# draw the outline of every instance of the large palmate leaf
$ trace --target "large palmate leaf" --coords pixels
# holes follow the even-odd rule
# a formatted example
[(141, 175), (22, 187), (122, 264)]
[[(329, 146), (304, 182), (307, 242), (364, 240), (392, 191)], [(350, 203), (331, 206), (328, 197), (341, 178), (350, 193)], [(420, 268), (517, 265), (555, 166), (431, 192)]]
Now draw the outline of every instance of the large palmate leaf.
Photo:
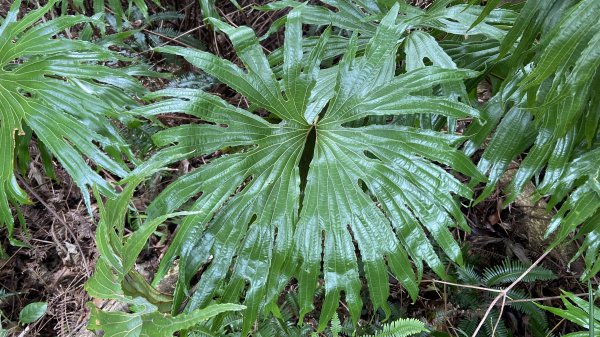
[[(130, 152), (107, 117), (118, 117), (118, 109), (136, 103), (125, 93), (130, 92), (143, 93), (143, 88), (125, 71), (115, 70), (97, 63), (117, 59), (111, 52), (87, 42), (53, 38), (59, 32), (76, 24), (90, 20), (79, 16), (65, 16), (34, 26), (56, 1), (51, 1), (42, 8), (32, 11), (21, 20), (17, 20), (20, 1), (15, 1), (0, 28), (0, 131), (0, 220), (0, 224), (7, 224), (9, 240), (18, 245), (12, 238), (14, 224), (8, 203), (19, 204), (27, 202), (27, 196), (18, 185), (14, 173), (16, 144), (27, 149), (32, 131), (39, 140), (42, 147), (57, 158), (80, 188), (96, 185), (105, 192), (111, 192), (108, 184), (88, 164), (83, 156), (118, 176), (126, 176), (127, 168), (122, 161), (106, 154), (102, 149), (130, 155)], [(89, 201), (88, 193), (84, 193), (85, 200)]]
[[(455, 1), (443, 0), (434, 3), (425, 10), (405, 3), (400, 6), (401, 15), (397, 19), (397, 23), (404, 23), (413, 28), (425, 28), (434, 29), (456, 35), (483, 35), (496, 40), (502, 40), (506, 32), (497, 26), (512, 25), (517, 14), (511, 10), (501, 9), (493, 9), (486, 13), (478, 23), (478, 19), (484, 11), (485, 7), (462, 5), (450, 5)], [(381, 18), (395, 3), (394, 1), (348, 1), (330, 0), (320, 1), (327, 6), (305, 5), (301, 1), (285, 0), (281, 1), (275, 1), (259, 8), (266, 10), (275, 10), (287, 7), (303, 7), (303, 23), (318, 25), (331, 25), (352, 32), (357, 31), (372, 36), (379, 25), (375, 21)]]
[[(381, 122), (357, 128), (353, 122), (366, 117), (428, 113), (458, 118), (478, 116), (478, 111), (465, 104), (433, 94), (432, 87), (460, 82), (477, 74), (468, 70), (424, 67), (396, 76), (395, 63), (398, 35), (404, 26), (395, 24), (399, 7), (395, 6), (382, 20), (361, 57), (356, 52), (361, 36), (354, 36), (343, 58), (337, 66), (321, 69), (320, 65), (330, 34), (326, 31), (311, 52), (303, 53), (300, 8), (289, 13), (285, 30), (284, 62), (279, 76), (273, 72), (252, 30), (246, 27), (234, 28), (217, 21), (211, 22), (230, 37), (246, 69), (206, 52), (176, 47), (160, 48), (161, 52), (177, 54), (242, 94), (251, 104), (255, 113), (233, 106), (216, 96), (197, 90), (169, 89), (154, 93), (149, 98), (164, 99), (135, 111), (149, 116), (182, 111), (206, 122), (180, 126), (157, 133), (153, 140), (164, 149), (136, 169), (133, 176), (149, 174), (171, 162), (221, 150), (228, 153), (177, 179), (154, 200), (147, 210), (150, 218), (169, 213), (189, 203), (188, 209), (199, 213), (184, 218), (157, 272), (155, 283), (161, 279), (178, 255), (180, 275), (172, 308), (177, 311), (189, 293), (188, 312), (213, 301), (236, 302), (243, 295), (247, 309), (244, 321), (244, 331), (248, 331), (261, 310), (272, 309), (280, 290), (293, 278), (298, 284), (301, 316), (312, 310), (314, 293), (320, 279), (324, 279), (325, 297), (321, 313), (321, 329), (336, 311), (342, 292), (355, 322), (361, 312), (361, 274), (365, 277), (373, 307), (385, 309), (389, 291), (388, 272), (395, 276), (415, 299), (424, 261), (440, 276), (445, 276), (445, 268), (428, 236), (453, 260), (461, 262), (460, 248), (449, 229), (456, 225), (468, 229), (455, 196), (471, 198), (471, 191), (443, 168), (440, 163), (479, 180), (483, 179), (469, 159), (455, 148), (464, 137)], [(190, 281), (200, 268), (204, 269), (194, 293), (189, 295)], [(409, 256), (417, 267), (418, 275), (414, 273)]]

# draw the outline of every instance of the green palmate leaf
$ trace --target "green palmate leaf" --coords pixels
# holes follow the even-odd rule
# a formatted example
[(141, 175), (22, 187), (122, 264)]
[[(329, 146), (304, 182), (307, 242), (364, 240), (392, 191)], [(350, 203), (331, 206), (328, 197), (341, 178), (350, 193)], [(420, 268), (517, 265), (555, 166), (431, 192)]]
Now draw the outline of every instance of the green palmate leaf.
[(471, 38), (467, 40), (454, 39), (442, 40), (439, 44), (458, 66), (462, 68), (473, 69), (478, 71), (482, 71), (486, 69), (490, 69), (498, 57), (500, 42), (497, 40), (483, 38), (479, 39)]
[[(422, 32), (417, 31), (411, 33), (405, 40), (404, 44), (406, 57), (406, 70), (410, 71), (426, 66), (425, 62), (426, 60), (435, 66), (451, 69), (457, 69), (456, 65), (450, 56), (442, 49), (434, 38), (430, 35)], [(441, 90), (445, 97), (456, 98), (460, 97), (464, 101), (468, 101), (465, 85), (460, 81), (441, 84)], [(420, 126), (424, 128), (433, 129), (439, 129), (446, 124), (444, 119), (440, 118), (441, 116), (434, 114), (422, 114), (420, 117)], [(454, 130), (454, 122), (459, 116), (447, 115), (450, 126), (449, 129)]]
[(582, 154), (573, 161), (565, 173), (558, 181), (555, 193), (550, 200), (549, 207), (552, 207), (566, 198), (560, 209), (550, 223), (546, 236), (556, 233), (553, 245), (558, 244), (576, 230), (580, 224), (584, 224), (575, 237), (584, 239), (583, 243), (573, 260), (584, 254), (586, 266), (582, 279), (586, 280), (596, 275), (600, 269), (598, 257), (600, 250), (598, 222), (600, 218), (600, 149), (596, 143), (595, 148)]
[[(426, 10), (403, 3), (400, 8), (401, 15), (397, 18), (397, 22), (404, 30), (417, 32), (421, 34), (435, 36), (435, 32), (443, 32), (455, 37), (457, 41), (464, 42), (467, 35), (474, 35), (483, 39), (494, 41), (497, 45), (506, 35), (505, 27), (512, 27), (517, 15), (514, 11), (503, 9), (493, 9), (489, 6), (452, 5), (451, 1), (445, 0), (435, 2)], [(378, 25), (377, 21), (389, 10), (394, 1), (345, 1), (331, 0), (323, 1), (327, 6), (306, 5), (298, 1), (285, 0), (273, 2), (259, 8), (265, 10), (276, 10), (288, 7), (294, 7), (302, 11), (302, 21), (307, 24), (321, 26), (331, 25), (342, 30), (341, 34), (331, 37), (324, 55), (326, 59), (343, 54), (348, 42), (348, 36), (343, 31), (361, 33), (361, 38), (358, 45), (358, 50), (363, 50), (366, 46), (368, 39), (374, 35)], [(278, 64), (282, 59), (283, 50), (279, 50), (269, 55), (269, 59), (272, 64)], [(314, 37), (304, 38), (303, 45), (305, 49), (312, 48), (318, 39)], [(489, 44), (471, 44), (470, 52), (479, 52), (485, 50)], [(285, 21), (285, 17), (273, 24), (269, 32), (273, 33), (277, 31)], [(498, 58), (498, 49), (489, 58), (488, 63), (493, 64)], [(403, 39), (399, 34), (398, 39)]]
[[(474, 28), (476, 26), (481, 22), (485, 20), (492, 11), (493, 10), (499, 5), (500, 1), (501, 0), (491, 0), (487, 2), (485, 6), (477, 18), (471, 25), (469, 28), (470, 29)], [(469, 5), (472, 5), (479, 1), (476, 0), (472, 0)]]
[[(102, 66), (97, 62), (116, 60), (116, 56), (107, 50), (87, 42), (54, 38), (57, 33), (78, 23), (89, 22), (89, 18), (77, 16), (63, 16), (32, 27), (57, 1), (50, 1), (46, 6), (32, 11), (17, 22), (16, 17), (21, 1), (15, 1), (0, 28), (0, 128), (0, 224), (7, 224), (9, 239), (16, 243), (12, 238), (14, 224), (9, 207), (9, 203), (18, 205), (27, 202), (27, 196), (20, 188), (13, 173), (15, 166), (15, 145), (26, 146), (33, 133), (44, 146), (40, 146), (43, 159), (46, 151), (56, 157), (84, 193), (85, 202), (89, 205), (89, 196), (85, 190), (88, 186), (97, 185), (104, 193), (110, 193), (111, 188), (86, 162), (83, 156), (89, 158), (97, 165), (118, 176), (125, 176), (128, 170), (122, 161), (122, 155), (133, 156), (108, 118), (119, 116), (118, 111), (136, 103), (129, 97), (129, 93), (144, 93), (143, 89), (134, 78), (121, 71)], [(16, 158), (22, 161), (27, 155), (20, 151)]]
[(31, 303), (27, 305), (23, 308), (19, 314), (19, 321), (23, 324), (33, 323), (35, 321), (39, 319), (46, 313), (47, 307), (47, 302), (34, 302), (36, 303)]
[[(489, 181), (485, 188), (476, 200), (476, 203), (483, 201), (494, 192), (497, 183), (508, 168), (512, 160), (530, 146), (533, 141), (535, 134), (532, 128), (532, 115), (526, 110), (514, 107), (507, 112), (498, 125), (495, 131), (496, 133), (485, 149), (478, 164), (480, 171), (488, 175)], [(498, 113), (496, 111), (492, 112), (492, 109), (500, 109), (500, 107), (492, 102), (487, 107), (486, 112)], [(515, 138), (515, 133), (519, 135)]]
[(530, 85), (539, 84), (544, 80), (562, 68), (563, 69), (569, 65), (568, 60), (578, 47), (580, 42), (584, 42), (590, 37), (590, 33), (595, 34), (599, 31), (600, 25), (597, 21), (597, 14), (600, 13), (600, 2), (592, 0), (584, 0), (576, 4), (544, 38), (541, 42), (543, 52), (542, 52), (534, 70), (524, 81), (525, 85)]
[[(555, 244), (565, 239), (583, 223), (586, 232), (593, 237), (594, 229), (588, 221), (596, 212), (598, 203), (593, 174), (589, 175), (584, 167), (598, 167), (597, 153), (598, 121), (600, 106), (596, 88), (600, 85), (600, 52), (597, 46), (600, 42), (600, 26), (596, 20), (600, 10), (600, 2), (587, 0), (568, 1), (530, 1), (525, 4), (516, 25), (509, 32), (500, 49), (500, 57), (511, 55), (508, 63), (511, 70), (499, 93), (486, 104), (483, 114), (487, 119), (487, 125), (472, 124), (466, 134), (474, 136), (466, 148), (469, 155), (497, 128), (483, 154), (478, 166), (482, 172), (489, 173), (489, 183), (477, 201), (483, 200), (493, 191), (496, 183), (507, 169), (509, 162), (527, 151), (509, 187), (510, 193), (504, 204), (514, 201), (532, 179), (536, 178), (540, 195), (552, 195), (551, 207), (571, 195), (550, 225), (548, 233), (557, 232)], [(585, 277), (589, 277), (591, 272), (600, 267), (591, 261), (598, 251), (596, 244), (588, 240), (577, 256), (586, 252), (587, 266)]]
[[(355, 322), (362, 308), (360, 273), (364, 271), (371, 300), (375, 308), (387, 308), (386, 301), (389, 293), (388, 272), (397, 277), (414, 299), (424, 261), (440, 276), (445, 277), (445, 268), (428, 237), (432, 237), (441, 250), (453, 260), (461, 262), (460, 248), (449, 229), (453, 227), (469, 228), (453, 195), (471, 198), (471, 191), (438, 165), (442, 164), (480, 180), (484, 179), (465, 155), (455, 149), (464, 137), (384, 123), (355, 127), (354, 122), (364, 117), (427, 113), (453, 117), (478, 117), (478, 111), (463, 103), (433, 95), (432, 86), (458, 83), (477, 74), (471, 71), (424, 67), (396, 76), (393, 70), (401, 25), (395, 24), (398, 8), (394, 8), (384, 17), (360, 58), (355, 54), (361, 37), (355, 35), (346, 53), (338, 65), (322, 70), (320, 65), (329, 37), (328, 30), (310, 52), (303, 52), (300, 10), (293, 10), (288, 16), (285, 31), (284, 61), (280, 74), (274, 73), (252, 30), (246, 27), (234, 28), (217, 21), (212, 23), (229, 36), (246, 70), (207, 52), (175, 47), (159, 48), (161, 52), (177, 54), (246, 97), (253, 107), (269, 113), (269, 119), (233, 106), (216, 96), (192, 89), (165, 90), (152, 94), (148, 99), (162, 99), (135, 111), (148, 116), (178, 111), (198, 117), (207, 123), (184, 125), (157, 133), (153, 138), (163, 149), (136, 170), (133, 176), (149, 174), (172, 162), (224, 149), (230, 152), (179, 178), (162, 192), (147, 209), (150, 219), (174, 211), (197, 197), (189, 209), (199, 213), (184, 218), (158, 270), (154, 284), (162, 278), (179, 255), (180, 277), (174, 297), (173, 310), (180, 307), (199, 268), (204, 268), (198, 289), (192, 294), (186, 309), (191, 312), (216, 298), (224, 302), (237, 302), (242, 296), (247, 307), (242, 334), (248, 332), (260, 311), (274, 307), (279, 293), (292, 277), (298, 281), (301, 317), (313, 309), (313, 299), (319, 279), (324, 279), (325, 291), (320, 328), (324, 328), (334, 314), (343, 293)], [(414, 273), (409, 256), (417, 266), (418, 274)]]
[(111, 337), (160, 337), (171, 336), (176, 332), (190, 328), (197, 324), (205, 321), (219, 314), (226, 312), (244, 310), (244, 306), (232, 304), (219, 304), (211, 305), (204, 309), (194, 310), (188, 314), (184, 314), (173, 317), (159, 313), (153, 305), (141, 298), (138, 298), (130, 303), (135, 306), (134, 313), (112, 312), (102, 311), (92, 305), (88, 305), (91, 310), (90, 320), (88, 325), (88, 329), (93, 330), (100, 330), (104, 331), (104, 336)]
[[(496, 40), (501, 40), (505, 34), (502, 28), (496, 27), (502, 25), (511, 26), (517, 14), (511, 10), (501, 9), (494, 9), (489, 6), (450, 5), (452, 1), (444, 0), (435, 3), (426, 10), (407, 4), (402, 4), (399, 9), (402, 15), (397, 18), (398, 23), (406, 24), (414, 28), (426, 27), (440, 30), (450, 34), (463, 35), (483, 35)], [(288, 7), (302, 7), (304, 23), (315, 25), (332, 25), (353, 32), (358, 32), (372, 36), (377, 29), (377, 21), (387, 12), (395, 2), (376, 1), (368, 1), (368, 4), (362, 1), (348, 1), (330, 0), (324, 1), (328, 6), (321, 6), (305, 5), (299, 1), (286, 0), (282, 1), (275, 1), (259, 8), (265, 10), (277, 10)], [(276, 26), (270, 30), (273, 32), (281, 26)], [(329, 9), (334, 6), (335, 10)]]

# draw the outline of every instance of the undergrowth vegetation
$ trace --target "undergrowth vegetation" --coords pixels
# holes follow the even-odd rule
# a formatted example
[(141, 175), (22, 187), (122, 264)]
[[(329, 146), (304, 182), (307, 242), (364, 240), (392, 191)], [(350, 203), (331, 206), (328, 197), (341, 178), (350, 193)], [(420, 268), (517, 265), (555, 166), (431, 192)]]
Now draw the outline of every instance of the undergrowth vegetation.
[[(46, 178), (57, 181), (56, 168), (61, 166), (81, 192), (81, 201), (95, 222), (96, 261), (94, 273), (84, 284), (90, 300), (87, 329), (109, 336), (395, 336), (548, 336), (558, 334), (558, 316), (573, 323), (561, 329), (571, 336), (592, 336), (600, 328), (596, 303), (600, 265), (600, 71), (600, 0), (457, 1), (350, 0), (241, 2), (193, 1), (181, 10), (168, 1), (48, 1), (33, 7), (16, 0), (0, 19), (0, 189), (1, 258), (6, 260), (15, 249), (30, 249), (27, 219), (19, 209), (30, 202), (27, 180), (35, 161), (41, 161)], [(542, 242), (542, 248), (527, 255), (514, 243), (507, 244), (514, 256), (484, 262), (466, 239), (513, 229), (499, 220), (503, 211), (524, 202), (543, 206), (549, 221), (524, 221), (529, 242)], [(536, 298), (537, 288), (571, 272), (572, 265), (588, 300), (566, 290), (558, 297)], [(1, 311), (0, 335), (27, 330), (48, 309), (45, 302), (23, 308), (29, 318), (16, 323)], [(220, 5), (272, 19), (258, 31), (233, 22)], [(497, 211), (479, 224), (469, 215), (485, 203), (497, 204)], [(433, 317), (416, 304), (430, 300), (431, 292), (444, 299)], [(184, 26), (192, 7), (204, 18), (199, 27)], [(570, 254), (556, 264), (544, 264), (556, 249)], [(141, 259), (153, 256), (153, 269), (141, 271)], [(103, 310), (97, 303), (120, 303), (119, 310)], [(20, 294), (2, 289), (0, 300)], [(517, 324), (512, 317), (527, 318), (528, 324)]]

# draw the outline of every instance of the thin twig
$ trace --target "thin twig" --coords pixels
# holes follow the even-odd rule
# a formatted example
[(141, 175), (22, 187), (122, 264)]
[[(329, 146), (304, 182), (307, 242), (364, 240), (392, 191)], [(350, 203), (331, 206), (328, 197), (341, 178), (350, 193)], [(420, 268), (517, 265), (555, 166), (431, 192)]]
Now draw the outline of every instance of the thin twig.
[[(506, 301), (507, 304), (538, 301), (543, 301), (556, 299), (560, 299), (563, 297), (561, 296), (550, 296), (548, 297), (544, 297), (525, 299), (520, 299), (510, 300)], [(577, 294), (573, 294), (574, 296), (581, 297), (585, 297), (589, 296), (589, 293), (579, 293)]]
[(50, 205), (46, 203), (20, 175), (16, 175), (19, 181), (31, 195), (41, 203), (67, 230), (74, 240), (76, 245), (79, 250), (81, 254), (81, 259), (83, 263), (87, 275), (90, 275), (90, 271), (88, 263), (85, 257), (84, 251), (82, 249), (77, 239), (69, 225), (66, 222)]
[[(182, 42), (178, 41), (178, 39), (184, 36), (200, 29), (206, 26), (206, 24), (203, 24), (199, 26), (194, 28), (193, 28), (178, 35), (173, 38), (168, 37), (146, 29), (143, 30), (149, 33), (161, 36), (162, 37), (173, 42), (181, 44), (187, 47), (189, 47), (188, 45)], [(153, 51), (156, 48), (164, 46), (168, 44), (168, 42), (165, 42), (161, 44), (151, 49), (141, 52), (139, 53), (144, 53), (149, 51)]]
[[(484, 314), (480, 322), (471, 337), (476, 337), (479, 332), (483, 326), (487, 318), (490, 314), (492, 310), (501, 298), (502, 300), (502, 306), (500, 314), (497, 320), (500, 320), (502, 315), (507, 295), (507, 293), (511, 290), (530, 272), (549, 254), (552, 249), (550, 249), (545, 252), (530, 266), (513, 282), (506, 288), (500, 291), (491, 303)], [(498, 324), (498, 323), (494, 327), (494, 332)]]
[(438, 280), (430, 279), (432, 280), (424, 280), (421, 282), (439, 283), (441, 284), (454, 286), (458, 287), (474, 289), (492, 292), (499, 293), (503, 292), (502, 291), (497, 289), (483, 287), (471, 285), (467, 285), (454, 283)]

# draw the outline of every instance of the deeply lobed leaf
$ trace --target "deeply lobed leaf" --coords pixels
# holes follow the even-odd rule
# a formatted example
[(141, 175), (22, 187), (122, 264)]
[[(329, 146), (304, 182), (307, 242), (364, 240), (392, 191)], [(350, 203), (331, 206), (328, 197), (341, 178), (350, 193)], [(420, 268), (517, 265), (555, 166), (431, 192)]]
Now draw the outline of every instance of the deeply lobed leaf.
[[(56, 157), (81, 189), (88, 207), (90, 202), (86, 188), (96, 184), (105, 194), (112, 191), (107, 182), (87, 164), (84, 157), (117, 176), (125, 176), (128, 170), (123, 161), (122, 155), (134, 157), (108, 118), (119, 116), (119, 112), (127, 106), (137, 104), (128, 94), (145, 92), (136, 80), (123, 71), (101, 65), (97, 62), (116, 60), (117, 56), (105, 49), (88, 42), (55, 38), (60, 31), (77, 24), (91, 21), (91, 19), (79, 16), (63, 16), (40, 24), (36, 24), (52, 7), (58, 1), (53, 1), (17, 20), (17, 15), (21, 1), (15, 1), (5, 19), (0, 26), (0, 95), (2, 102), (0, 109), (0, 198), (0, 224), (7, 225), (9, 238), (13, 244), (22, 244), (13, 239), (14, 223), (8, 203), (17, 205), (27, 203), (27, 196), (18, 185), (13, 171), (15, 166), (15, 149), (17, 145), (27, 148), (32, 132), (42, 144), (43, 148)], [(23, 161), (24, 157), (20, 152), (18, 158)]]
[[(460, 118), (480, 116), (478, 111), (462, 103), (433, 94), (431, 88), (437, 85), (455, 85), (477, 74), (471, 71), (424, 67), (396, 76), (394, 69), (398, 38), (404, 26), (395, 23), (399, 7), (393, 7), (381, 21), (361, 56), (356, 53), (360, 36), (355, 35), (340, 63), (330, 68), (320, 69), (329, 36), (328, 30), (309, 52), (304, 51), (301, 41), (301, 8), (293, 10), (287, 17), (281, 72), (273, 71), (253, 32), (245, 27), (234, 28), (217, 21), (212, 24), (229, 36), (245, 69), (209, 53), (186, 48), (164, 47), (159, 51), (179, 55), (240, 93), (255, 107), (269, 112), (269, 119), (229, 104), (217, 97), (197, 90), (164, 90), (148, 97), (159, 101), (135, 111), (146, 116), (176, 112), (194, 115), (206, 123), (180, 126), (157, 134), (154, 139), (160, 145), (168, 145), (135, 171), (133, 176), (147, 175), (172, 162), (228, 148), (234, 150), (179, 178), (163, 191), (148, 208), (149, 217), (170, 213), (197, 197), (188, 208), (198, 213), (184, 218), (158, 270), (154, 283), (160, 280), (174, 260), (179, 256), (180, 276), (174, 298), (173, 310), (178, 310), (189, 290), (191, 280), (199, 268), (204, 268), (199, 287), (190, 297), (186, 312), (204, 306), (216, 297), (225, 302), (243, 301), (248, 308), (243, 322), (243, 335), (250, 329), (259, 312), (273, 307), (282, 288), (293, 278), (298, 284), (301, 316), (313, 309), (313, 298), (319, 278), (324, 280), (325, 298), (321, 312), (321, 329), (330, 320), (343, 293), (353, 318), (357, 318), (362, 307), (361, 290), (361, 269), (365, 275), (373, 307), (387, 309), (388, 271), (398, 278), (414, 299), (424, 261), (440, 276), (445, 277), (444, 267), (428, 236), (453, 260), (461, 262), (460, 248), (449, 230), (457, 224), (464, 229), (468, 228), (453, 194), (469, 198), (472, 192), (438, 164), (443, 164), (478, 180), (484, 179), (467, 157), (455, 148), (464, 137), (386, 123), (357, 126), (356, 121), (375, 116), (427, 113)], [(409, 257), (417, 265), (418, 275), (414, 273)]]

